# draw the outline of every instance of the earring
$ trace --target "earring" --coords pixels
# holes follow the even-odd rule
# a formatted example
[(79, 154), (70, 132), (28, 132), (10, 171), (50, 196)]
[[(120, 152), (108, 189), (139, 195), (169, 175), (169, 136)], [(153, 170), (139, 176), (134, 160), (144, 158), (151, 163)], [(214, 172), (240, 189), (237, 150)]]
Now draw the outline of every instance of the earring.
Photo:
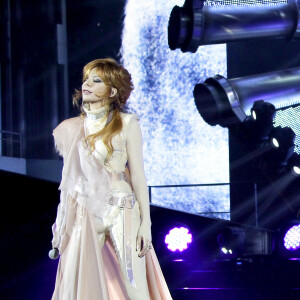
[(114, 88), (112, 88), (110, 97), (111, 97), (115, 96), (114, 92), (117, 90)]

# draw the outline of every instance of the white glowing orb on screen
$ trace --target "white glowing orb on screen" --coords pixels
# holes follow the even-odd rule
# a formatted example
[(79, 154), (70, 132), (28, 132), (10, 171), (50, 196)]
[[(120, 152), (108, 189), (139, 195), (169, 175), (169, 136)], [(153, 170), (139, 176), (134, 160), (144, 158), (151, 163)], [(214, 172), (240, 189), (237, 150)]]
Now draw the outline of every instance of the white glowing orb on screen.
[(167, 248), (173, 252), (178, 251), (182, 252), (183, 251), (187, 249), (189, 245), (192, 241), (192, 235), (187, 228), (183, 227), (177, 228), (179, 227), (174, 227), (176, 228), (171, 229), (165, 238), (165, 243), (167, 244)]

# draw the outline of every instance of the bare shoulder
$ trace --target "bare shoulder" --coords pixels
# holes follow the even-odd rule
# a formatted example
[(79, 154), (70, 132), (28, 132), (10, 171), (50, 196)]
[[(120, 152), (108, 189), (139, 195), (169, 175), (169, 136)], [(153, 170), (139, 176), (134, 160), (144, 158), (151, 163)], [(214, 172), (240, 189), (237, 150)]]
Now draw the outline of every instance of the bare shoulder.
[(128, 136), (134, 134), (134, 132), (139, 131), (140, 129), (139, 122), (139, 118), (136, 114), (132, 113), (126, 113), (120, 112), (121, 115), (123, 123), (123, 127), (122, 134), (124, 138), (127, 142), (128, 138)]
[(124, 125), (125, 126), (130, 125), (128, 124), (132, 121), (130, 120), (133, 120), (139, 121), (139, 119), (138, 115), (137, 115), (133, 113), (128, 113), (120, 112), (121, 117)]

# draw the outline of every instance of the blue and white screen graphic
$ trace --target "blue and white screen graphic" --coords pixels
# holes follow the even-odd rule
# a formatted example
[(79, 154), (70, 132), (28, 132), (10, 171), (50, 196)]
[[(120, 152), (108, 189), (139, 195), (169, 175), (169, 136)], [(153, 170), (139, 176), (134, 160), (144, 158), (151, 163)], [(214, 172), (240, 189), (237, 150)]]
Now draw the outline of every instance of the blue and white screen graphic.
[[(122, 62), (132, 75), (135, 88), (130, 98), (128, 110), (135, 113), (139, 116), (144, 140), (144, 153), (145, 169), (148, 186), (229, 183), (229, 163), (228, 130), (218, 126), (212, 127), (205, 123), (195, 107), (193, 95), (194, 85), (208, 78), (217, 74), (227, 77), (226, 44), (199, 47), (196, 53), (183, 53), (178, 49), (174, 51), (169, 50), (167, 31), (169, 18), (172, 8), (176, 5), (183, 7), (185, 0), (127, 0), (125, 11), (121, 50)], [(152, 203), (158, 205), (188, 212), (229, 219), (230, 202), (229, 185), (209, 185), (205, 186), (173, 187), (155, 187), (151, 188)], [(283, 3), (287, 1), (265, 0), (252, 1), (243, 0), (237, 1), (206, 1), (205, 5), (256, 5)]]
[(291, 107), (286, 109), (278, 110), (276, 113), (274, 120), (274, 127), (279, 127), (277, 126), (286, 127), (290, 127), (294, 132), (296, 136), (295, 137), (295, 142), (294, 140), (295, 147), (294, 151), (299, 154), (300, 154), (300, 106), (293, 108)]
[(204, 4), (212, 6), (215, 5), (253, 5), (268, 4), (272, 5), (273, 4), (275, 5), (279, 3), (287, 3), (288, 0), (209, 0)]
[[(229, 163), (228, 130), (218, 126), (212, 127), (205, 123), (199, 114), (194, 103), (193, 90), (195, 85), (216, 74), (226, 75), (226, 44), (200, 47), (196, 53), (183, 53), (179, 50), (171, 51), (168, 46), (167, 30), (169, 17), (172, 9), (175, 5), (183, 6), (184, 0), (161, 1), (157, 0), (128, 0), (125, 9), (125, 13), (121, 52), (122, 56), (122, 62), (132, 75), (135, 88), (129, 100), (128, 110), (139, 115), (144, 141), (144, 157), (147, 182), (148, 186), (229, 183)], [(151, 198), (153, 204), (193, 213), (209, 213), (204, 216), (214, 216), (227, 219), (230, 217), (229, 213), (218, 213), (212, 214), (209, 212), (229, 212), (229, 184), (218, 186), (172, 187), (157, 187), (151, 189)]]

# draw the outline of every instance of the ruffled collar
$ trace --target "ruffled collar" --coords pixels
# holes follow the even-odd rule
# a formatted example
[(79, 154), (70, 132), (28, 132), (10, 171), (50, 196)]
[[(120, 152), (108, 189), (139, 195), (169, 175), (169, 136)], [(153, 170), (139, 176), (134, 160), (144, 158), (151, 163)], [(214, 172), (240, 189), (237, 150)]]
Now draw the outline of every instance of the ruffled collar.
[(101, 119), (107, 115), (109, 108), (109, 106), (103, 106), (97, 109), (93, 110), (89, 110), (89, 104), (84, 104), (83, 106), (83, 110), (84, 110), (88, 119), (93, 120), (97, 120)]

